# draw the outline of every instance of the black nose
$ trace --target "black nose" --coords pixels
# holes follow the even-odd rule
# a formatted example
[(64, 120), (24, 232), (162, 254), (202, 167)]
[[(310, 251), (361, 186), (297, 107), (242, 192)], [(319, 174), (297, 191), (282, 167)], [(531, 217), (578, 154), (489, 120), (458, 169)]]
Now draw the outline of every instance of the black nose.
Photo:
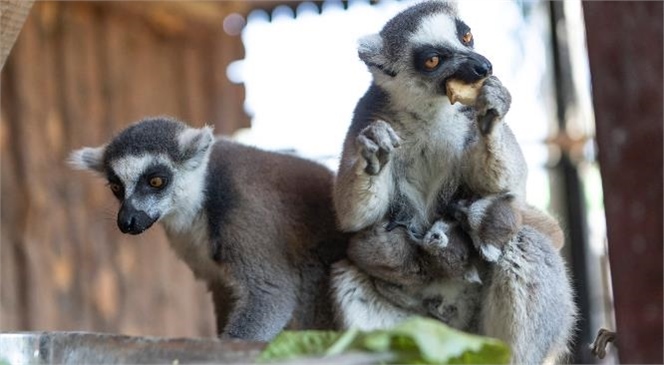
[(132, 205), (125, 201), (122, 205), (118, 213), (117, 222), (119, 228), (122, 233), (135, 235), (141, 233), (150, 227), (156, 219), (150, 218), (145, 212), (135, 209)]
[(487, 60), (488, 61), (478, 63), (478, 64), (474, 65), (473, 70), (476, 75), (481, 78), (484, 78), (492, 74), (492, 67), (491, 63)]
[(126, 214), (118, 217), (117, 223), (119, 228), (121, 232), (126, 234), (131, 232), (135, 230), (136, 224), (136, 217), (132, 215), (128, 215)]
[(473, 83), (492, 75), (492, 65), (488, 59), (477, 53), (471, 53), (462, 56), (462, 58), (458, 64), (457, 68), (449, 78), (452, 79), (456, 79), (468, 83)]

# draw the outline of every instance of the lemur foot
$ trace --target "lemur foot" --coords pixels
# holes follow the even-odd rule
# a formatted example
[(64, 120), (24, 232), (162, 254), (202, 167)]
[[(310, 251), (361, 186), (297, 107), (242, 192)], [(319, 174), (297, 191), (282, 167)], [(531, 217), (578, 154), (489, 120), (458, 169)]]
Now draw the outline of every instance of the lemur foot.
[(362, 157), (367, 163), (365, 168), (365, 172), (370, 175), (378, 175), (389, 160), (389, 156), (392, 151), (400, 146), (400, 139), (391, 126), (383, 120), (378, 120), (373, 122), (361, 131), (356, 140), (357, 147)]
[(609, 342), (616, 342), (617, 337), (617, 333), (601, 328), (598, 332), (597, 336), (594, 341), (590, 346), (590, 348), (592, 355), (600, 359), (605, 359), (607, 346)]
[(502, 120), (509, 109), (511, 104), (511, 96), (508, 90), (503, 85), (498, 78), (494, 76), (489, 76), (484, 82), (478, 96), (476, 103), (478, 114), (477, 120), (479, 129), (483, 136), (491, 133), (495, 126)]

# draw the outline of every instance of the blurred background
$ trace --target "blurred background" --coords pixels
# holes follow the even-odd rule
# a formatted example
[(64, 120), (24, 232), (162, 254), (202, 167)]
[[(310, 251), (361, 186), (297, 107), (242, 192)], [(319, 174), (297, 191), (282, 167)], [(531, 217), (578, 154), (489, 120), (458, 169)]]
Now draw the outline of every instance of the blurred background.
[[(196, 126), (213, 125), (217, 132), (251, 145), (302, 155), (335, 169), (355, 104), (370, 84), (370, 76), (356, 54), (356, 40), (363, 35), (378, 32), (383, 24), (412, 1), (231, 1), (71, 2), (2, 0), (2, 68), (0, 82), (1, 245), (0, 256), (0, 331), (77, 330), (164, 336), (214, 336), (213, 308), (205, 288), (173, 254), (160, 227), (136, 237), (122, 235), (115, 226), (116, 202), (101, 179), (71, 170), (64, 163), (71, 149), (102, 144), (129, 124), (147, 116), (170, 115)], [(563, 251), (574, 281), (581, 316), (573, 362), (597, 362), (586, 349), (600, 327), (618, 331), (621, 362), (662, 362), (662, 2), (602, 2), (518, 0), (486, 1), (461, 1), (460, 17), (472, 27), (477, 51), (493, 62), (494, 72), (512, 92), (513, 104), (506, 120), (517, 136), (529, 164), (528, 201), (558, 217), (568, 237)], [(618, 363), (615, 347), (601, 363)]]

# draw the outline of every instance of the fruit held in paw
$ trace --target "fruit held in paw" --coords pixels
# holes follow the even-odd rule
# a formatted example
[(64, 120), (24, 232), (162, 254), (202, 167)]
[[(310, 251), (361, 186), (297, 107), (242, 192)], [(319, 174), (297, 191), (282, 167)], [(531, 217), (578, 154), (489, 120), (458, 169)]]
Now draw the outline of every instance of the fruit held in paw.
[(458, 101), (462, 104), (470, 106), (474, 105), (485, 79), (482, 79), (474, 83), (466, 83), (460, 80), (454, 79), (446, 81), (446, 93), (452, 105)]

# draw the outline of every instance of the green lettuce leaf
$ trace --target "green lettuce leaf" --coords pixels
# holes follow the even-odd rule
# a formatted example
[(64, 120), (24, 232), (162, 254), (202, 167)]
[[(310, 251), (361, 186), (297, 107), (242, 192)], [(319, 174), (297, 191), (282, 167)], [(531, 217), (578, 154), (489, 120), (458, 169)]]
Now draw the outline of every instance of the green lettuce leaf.
[(370, 331), (365, 332), (354, 329), (343, 332), (317, 331), (284, 331), (272, 341), (260, 356), (258, 361), (281, 361), (301, 357), (313, 357), (332, 356), (354, 352), (373, 353), (392, 353), (392, 363), (427, 364), (509, 364), (510, 352), (507, 346), (499, 340), (470, 334), (453, 329), (436, 320), (419, 317), (414, 317), (391, 329)]
[(308, 331), (283, 331), (264, 349), (258, 358), (259, 362), (278, 360), (286, 360), (303, 356), (311, 357), (312, 356), (322, 356), (326, 354), (326, 350), (332, 346), (343, 334), (342, 332), (326, 331), (317, 331), (312, 330)]

